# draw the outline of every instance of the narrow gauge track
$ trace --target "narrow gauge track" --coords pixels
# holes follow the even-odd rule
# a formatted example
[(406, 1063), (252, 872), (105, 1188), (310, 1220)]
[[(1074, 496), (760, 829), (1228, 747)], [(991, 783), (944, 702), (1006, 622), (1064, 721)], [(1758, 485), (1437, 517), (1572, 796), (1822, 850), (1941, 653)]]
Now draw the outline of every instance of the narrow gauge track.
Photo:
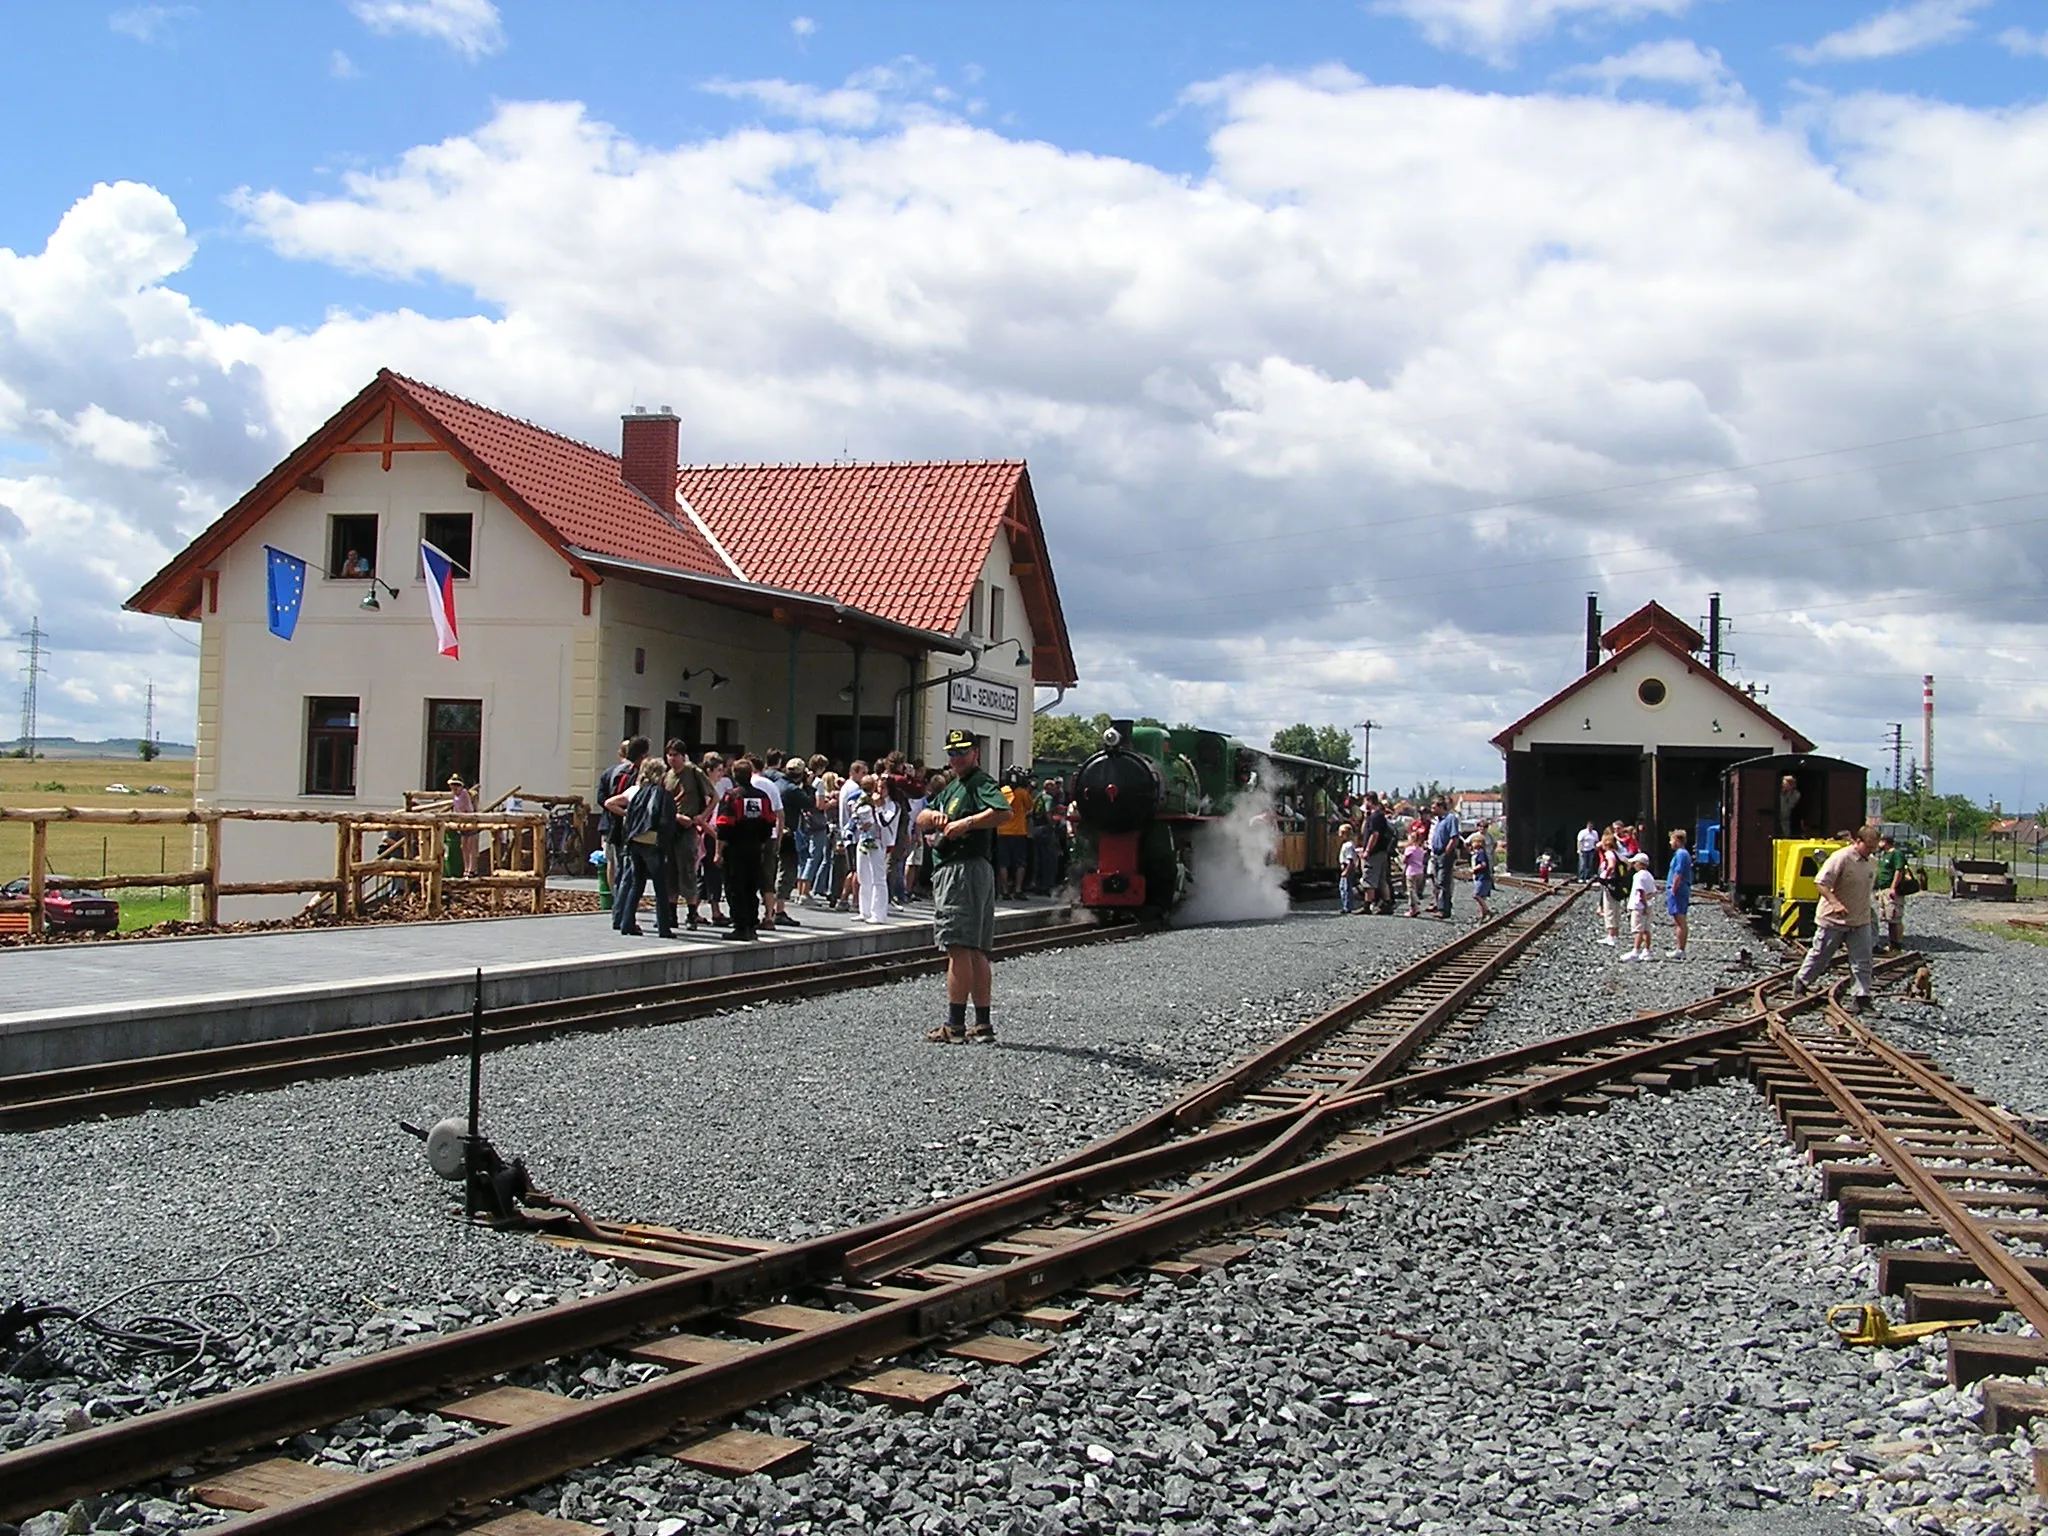
[[(380, 1071), (462, 1053), (469, 1049), (473, 1015), (465, 1013), (0, 1078), (0, 1130), (31, 1130), (198, 1100), (213, 1094), (273, 1087), (299, 1080)], [(897, 954), (802, 964), (488, 1010), (482, 1035), (487, 1050), (562, 1034), (669, 1023), (744, 1006), (780, 1002), (934, 974), (945, 966), (943, 951), (927, 947)], [(1151, 926), (1104, 926), (1089, 920), (997, 940), (996, 959), (1006, 959), (1050, 949), (1123, 940), (1157, 931)]]
[(2048, 1260), (2037, 1255), (2048, 1238), (2048, 1148), (2018, 1118), (1940, 1072), (1928, 1058), (1885, 1041), (1830, 995), (1823, 1007), (1797, 1019), (1779, 1018), (1751, 1049), (1754, 1076), (1793, 1139), (1820, 1166), (1826, 1194), (1876, 1253), (1881, 1292), (1904, 1296), (1907, 1321), (1972, 1320), (1989, 1323), (2015, 1313), (2040, 1336), (1968, 1332), (1949, 1335), (1949, 1375), (1956, 1384), (2048, 1366)]
[[(1761, 985), (1480, 1059), (1381, 1078), (1247, 1120), (1215, 1118), (1237, 1096), (1207, 1084), (1168, 1109), (1063, 1161), (980, 1193), (792, 1246), (720, 1258), (714, 1250), (667, 1279), (306, 1373), (0, 1456), (0, 1517), (11, 1517), (263, 1444), (376, 1407), (448, 1396), (524, 1365), (609, 1346), (680, 1369), (602, 1397), (573, 1399), (498, 1387), (485, 1395), (519, 1400), (511, 1426), (244, 1516), (238, 1530), (375, 1535), (416, 1531), (453, 1513), (483, 1520), (494, 1501), (866, 1363), (939, 1342), (969, 1326), (1161, 1257), (1218, 1230), (1295, 1204), (1538, 1108), (1604, 1106), (1606, 1098), (1683, 1085), (1742, 1067), (1741, 1044), (1770, 1021)], [(1263, 1083), (1291, 1058), (1269, 1052), (1222, 1080)], [(1329, 1014), (1297, 1032), (1298, 1057), (1330, 1042)], [(1488, 927), (1535, 924), (1525, 906)], [(1470, 934), (1431, 960), (1472, 948)], [(1427, 959), (1405, 973), (1419, 979), (1433, 968)], [(1362, 996), (1388, 1002), (1385, 983)]]

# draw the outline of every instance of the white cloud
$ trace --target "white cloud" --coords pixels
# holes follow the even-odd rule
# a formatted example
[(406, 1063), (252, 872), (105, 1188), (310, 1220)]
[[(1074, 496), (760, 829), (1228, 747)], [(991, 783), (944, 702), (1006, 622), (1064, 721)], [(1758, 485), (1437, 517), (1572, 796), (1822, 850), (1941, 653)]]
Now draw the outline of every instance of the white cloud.
[(2032, 34), (2018, 27), (2003, 30), (1998, 37), (1998, 43), (2010, 53), (2020, 57), (2048, 57), (2048, 30), (2038, 35)]
[[(1939, 674), (1958, 776), (2047, 747), (1992, 653), (2048, 654), (2036, 608), (2048, 542), (2048, 420), (1966, 433), (1954, 428), (2048, 412), (2048, 303), (2032, 303), (2048, 240), (2012, 187), (2048, 172), (2048, 107), (1980, 111), (1879, 95), (1819, 104), (1797, 124), (1767, 122), (1752, 106), (1384, 88), (1333, 72), (1237, 78), (1199, 94), (1216, 116), (1207, 170), (1195, 176), (1025, 141), (947, 117), (753, 127), (681, 144), (639, 143), (569, 104), (519, 104), (318, 197), (245, 195), (247, 231), (290, 259), (437, 283), (475, 296), (470, 315), (339, 311), (312, 328), (261, 333), (197, 313), (176, 287), (192, 245), (169, 202), (145, 187), (97, 188), (35, 256), (0, 252), (0, 399), (51, 461), (0, 485), (31, 537), (0, 544), (0, 625), (40, 612), (96, 624), (172, 548), (385, 365), (604, 443), (630, 394), (676, 403), (695, 459), (1028, 456), (1087, 680), (1074, 705), (1142, 709), (1260, 733), (1286, 721), (1378, 719), (1376, 770), (1492, 779), (1491, 733), (1572, 675), (1582, 592), (1597, 587), (1612, 617), (1654, 596), (1688, 617), (1712, 588), (1728, 595), (1742, 674), (1772, 682), (1771, 704), (1830, 748), (1867, 761), (1878, 722), (1911, 716), (1921, 670)], [(79, 433), (89, 407), (163, 431), (156, 470), (109, 465)], [(121, 622), (94, 669), (184, 668), (162, 632)], [(1895, 448), (1802, 460), (1815, 449), (1891, 439)], [(102, 552), (110, 576), (73, 568), (78, 547)]]
[(815, 34), (817, 30), (817, 23), (812, 17), (800, 15), (791, 19), (790, 27), (793, 34), (800, 39), (805, 39)]
[(102, 463), (119, 468), (139, 470), (155, 469), (161, 464), (168, 434), (157, 424), (131, 421), (109, 412), (92, 402), (68, 421), (49, 411), (38, 412), (38, 419), (73, 446), (82, 449)]
[(1692, 0), (1375, 0), (1371, 9), (1415, 22), (1432, 45), (1474, 54), (1505, 65), (1519, 45), (1547, 35), (1561, 24), (1633, 22), (1651, 16), (1678, 16), (1688, 9)]
[(329, 66), (329, 74), (332, 78), (344, 80), (358, 78), (360, 71), (346, 52), (337, 48), (331, 54)]
[(176, 24), (198, 14), (196, 7), (189, 5), (141, 5), (118, 10), (109, 16), (109, 28), (115, 32), (146, 44), (168, 41)]
[(1641, 44), (1620, 55), (1607, 57), (1597, 62), (1572, 66), (1560, 72), (1561, 80), (1587, 80), (1612, 93), (1633, 82), (1693, 89), (1706, 100), (1727, 100), (1743, 93), (1717, 50), (1703, 49), (1689, 39), (1667, 39)]
[(1792, 57), (1803, 63), (1855, 61), (1897, 56), (1956, 41), (1975, 29), (1972, 17), (1992, 0), (1912, 0), (1824, 37), (1811, 46), (1791, 49)]
[(350, 0), (350, 9), (357, 18), (379, 35), (410, 33), (443, 42), (471, 61), (503, 50), (506, 41), (498, 7), (490, 0)]
[(731, 99), (755, 101), (773, 115), (839, 129), (864, 129), (949, 116), (957, 93), (936, 82), (933, 70), (914, 57), (904, 56), (887, 65), (868, 68), (849, 76), (841, 87), (829, 89), (778, 79), (739, 81), (712, 79), (701, 86), (706, 92)]

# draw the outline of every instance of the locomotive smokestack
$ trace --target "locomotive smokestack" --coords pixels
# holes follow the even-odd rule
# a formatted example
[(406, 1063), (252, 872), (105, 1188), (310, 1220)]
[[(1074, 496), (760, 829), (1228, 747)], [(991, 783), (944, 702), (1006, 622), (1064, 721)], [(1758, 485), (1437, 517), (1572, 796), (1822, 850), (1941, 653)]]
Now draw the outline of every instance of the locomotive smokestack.
[(1934, 731), (1934, 676), (1923, 674), (1923, 726), (1922, 765), (1926, 795), (1931, 798), (1935, 792), (1933, 735)]
[(1597, 593), (1588, 593), (1586, 611), (1585, 656), (1585, 670), (1590, 673), (1600, 665), (1600, 642), (1601, 624)]

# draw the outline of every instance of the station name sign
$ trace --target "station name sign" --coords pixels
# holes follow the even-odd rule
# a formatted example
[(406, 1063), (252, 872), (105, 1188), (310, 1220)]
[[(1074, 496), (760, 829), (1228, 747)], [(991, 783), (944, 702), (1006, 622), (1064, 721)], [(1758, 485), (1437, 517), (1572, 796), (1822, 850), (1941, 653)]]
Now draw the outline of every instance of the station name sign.
[(952, 677), (948, 685), (948, 707), (954, 713), (1014, 723), (1019, 717), (1020, 691), (1017, 686), (973, 675)]

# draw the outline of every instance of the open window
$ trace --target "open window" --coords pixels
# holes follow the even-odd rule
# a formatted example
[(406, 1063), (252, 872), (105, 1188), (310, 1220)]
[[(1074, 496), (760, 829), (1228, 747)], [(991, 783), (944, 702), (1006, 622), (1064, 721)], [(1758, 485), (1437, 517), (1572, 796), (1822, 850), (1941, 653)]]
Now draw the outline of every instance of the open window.
[(421, 518), (421, 537), (424, 542), (431, 544), (448, 557), (454, 569), (455, 579), (466, 581), (472, 578), (474, 514), (469, 512), (453, 513), (427, 513)]
[(367, 578), (376, 575), (380, 518), (375, 514), (336, 514), (329, 517), (328, 558), (325, 574), (331, 579)]

